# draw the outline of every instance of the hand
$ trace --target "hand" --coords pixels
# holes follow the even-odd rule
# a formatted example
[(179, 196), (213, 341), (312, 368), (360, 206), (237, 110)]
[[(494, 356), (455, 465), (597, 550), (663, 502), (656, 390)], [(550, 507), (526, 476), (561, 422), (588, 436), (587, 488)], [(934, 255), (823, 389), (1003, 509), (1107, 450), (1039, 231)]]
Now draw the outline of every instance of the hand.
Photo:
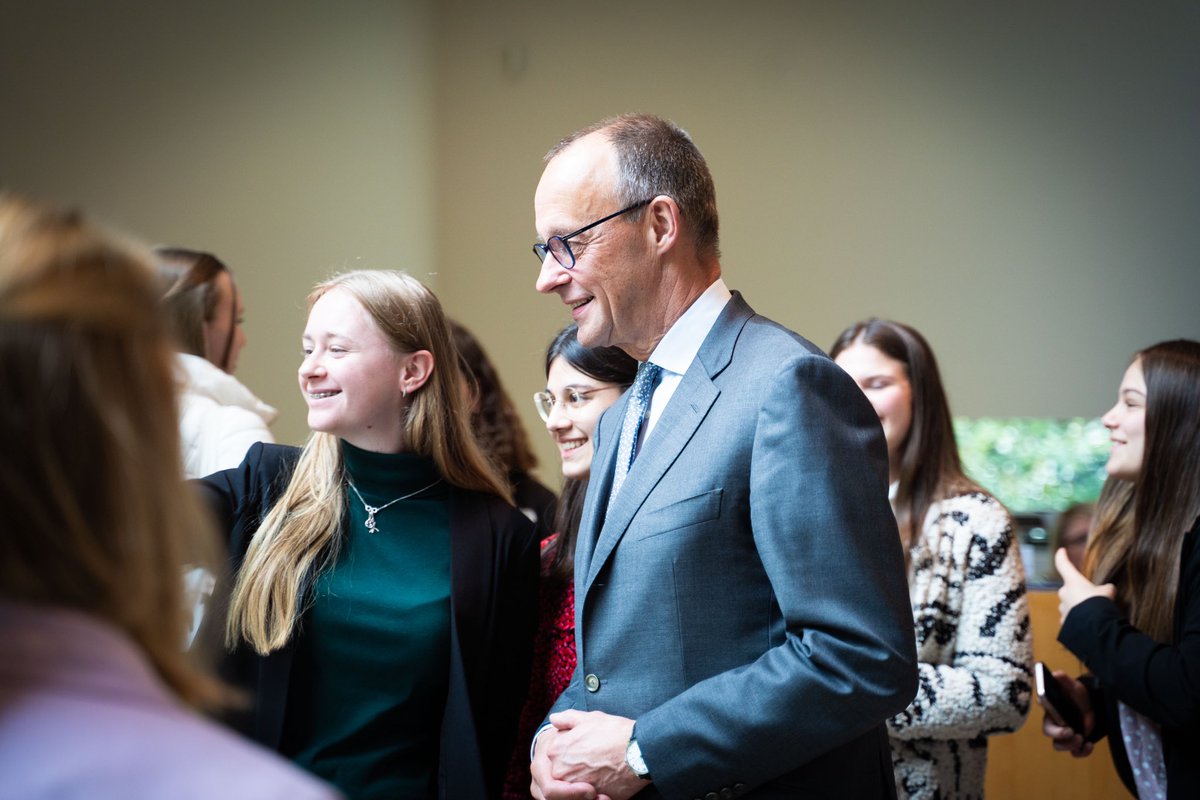
[(577, 783), (555, 779), (551, 773), (551, 763), (547, 755), (551, 745), (558, 733), (557, 728), (549, 727), (541, 732), (536, 741), (531, 769), (532, 779), (530, 789), (532, 797), (536, 800), (597, 800), (598, 795), (594, 787), (586, 783)]
[(1099, 596), (1106, 597), (1111, 600), (1115, 599), (1115, 586), (1110, 583), (1099, 586), (1093, 583), (1075, 568), (1069, 559), (1064, 548), (1059, 548), (1055, 554), (1055, 565), (1063, 580), (1063, 585), (1058, 592), (1060, 600), (1060, 625), (1064, 622), (1071, 609), (1085, 600)]
[(637, 777), (625, 762), (625, 752), (634, 724), (634, 720), (598, 712), (568, 711), (551, 715), (550, 720), (556, 730), (553, 740), (547, 743), (546, 753), (549, 759), (551, 776), (558, 781), (588, 784), (610, 800), (624, 800), (647, 786), (647, 782)]
[(1094, 726), (1094, 716), (1086, 686), (1061, 671), (1055, 670), (1052, 675), (1067, 692), (1070, 697), (1083, 712), (1084, 730), (1082, 734), (1068, 727), (1056, 725), (1048, 715), (1044, 715), (1042, 733), (1053, 740), (1053, 746), (1055, 750), (1070, 752), (1073, 757), (1080, 758), (1088, 756), (1093, 752), (1094, 744), (1086, 740), (1085, 736), (1091, 733)]

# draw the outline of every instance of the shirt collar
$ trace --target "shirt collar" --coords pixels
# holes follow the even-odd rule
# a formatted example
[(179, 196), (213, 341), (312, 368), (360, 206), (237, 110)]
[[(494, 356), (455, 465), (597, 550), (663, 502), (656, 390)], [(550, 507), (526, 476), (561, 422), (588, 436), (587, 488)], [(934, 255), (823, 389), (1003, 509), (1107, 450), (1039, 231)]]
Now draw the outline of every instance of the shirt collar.
[(668, 371), (681, 375), (685, 373), (732, 295), (721, 278), (717, 278), (692, 304), (668, 330), (650, 356), (648, 360)]

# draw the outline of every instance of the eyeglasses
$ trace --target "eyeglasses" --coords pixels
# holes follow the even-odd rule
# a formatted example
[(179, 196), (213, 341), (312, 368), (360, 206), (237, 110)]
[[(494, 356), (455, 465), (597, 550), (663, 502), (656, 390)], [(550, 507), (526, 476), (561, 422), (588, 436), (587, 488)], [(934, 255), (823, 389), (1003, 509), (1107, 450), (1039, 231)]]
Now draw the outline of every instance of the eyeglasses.
[(561, 401), (548, 391), (537, 392), (532, 396), (539, 415), (544, 422), (548, 422), (551, 414), (555, 406), (561, 404), (563, 412), (572, 417), (591, 401), (593, 395), (599, 392), (615, 389), (620, 390), (620, 386), (608, 386), (585, 390), (567, 389)]
[(636, 203), (600, 219), (564, 236), (553, 236), (545, 243), (535, 243), (532, 249), (541, 264), (545, 261), (547, 254), (553, 255), (556, 261), (564, 268), (570, 270), (575, 266), (576, 259), (569, 245), (568, 240), (593, 228), (605, 222), (647, 205), (654, 199), (650, 198)]

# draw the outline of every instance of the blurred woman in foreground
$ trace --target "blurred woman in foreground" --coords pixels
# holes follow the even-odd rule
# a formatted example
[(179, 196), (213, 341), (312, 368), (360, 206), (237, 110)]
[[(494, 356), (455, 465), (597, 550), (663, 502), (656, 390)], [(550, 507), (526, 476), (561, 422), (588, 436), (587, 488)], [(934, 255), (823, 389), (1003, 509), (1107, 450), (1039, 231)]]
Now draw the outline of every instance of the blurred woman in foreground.
[(85, 223), (77, 214), (45, 211), (0, 195), (0, 378), (6, 397), (0, 408), (0, 435), (6, 454), (0, 461), (0, 504), (4, 509), (0, 559), (0, 795), (23, 798), (122, 797), (330, 798), (333, 793), (281, 760), (202, 719), (188, 707), (218, 707), (229, 693), (181, 652), (186, 617), (179, 574), (185, 562), (215, 565), (213, 533), (181, 476), (171, 351), (160, 315), (149, 253), (116, 240)]

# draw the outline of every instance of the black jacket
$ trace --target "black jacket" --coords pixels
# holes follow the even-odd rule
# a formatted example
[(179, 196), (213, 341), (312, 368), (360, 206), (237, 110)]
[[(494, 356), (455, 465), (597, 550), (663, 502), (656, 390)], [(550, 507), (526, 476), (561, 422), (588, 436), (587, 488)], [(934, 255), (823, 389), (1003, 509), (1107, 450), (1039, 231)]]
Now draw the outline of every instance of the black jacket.
[[(530, 522), (518, 511), (493, 495), (453, 488), (451, 502), (451, 672), (441, 734), (439, 777), (439, 797), (452, 799), (498, 797), (528, 682), (536, 615), (539, 547)], [(211, 475), (196, 482), (215, 516), (219, 530), (228, 533), (231, 575), (236, 575), (250, 540), (263, 518), (285, 489), (300, 453), (296, 447), (256, 443), (239, 467)], [(264, 657), (243, 646), (225, 656), (221, 665), (222, 676), (251, 695), (253, 707), (226, 720), (232, 727), (269, 748), (279, 750), (294, 649), (293, 643)], [(221, 640), (229, 590), (228, 583), (216, 589), (211, 613), (200, 635), (210, 645)]]
[(1067, 616), (1058, 640), (1083, 661), (1094, 677), (1090, 684), (1096, 727), (1091, 738), (1098, 739), (1107, 734), (1116, 769), (1126, 786), (1136, 795), (1136, 788), (1119, 725), (1118, 700), (1160, 725), (1169, 800), (1200, 797), (1200, 545), (1200, 521), (1183, 539), (1179, 584), (1177, 593), (1173, 645), (1161, 644), (1133, 627), (1113, 602), (1105, 598), (1092, 598), (1077, 605)]

